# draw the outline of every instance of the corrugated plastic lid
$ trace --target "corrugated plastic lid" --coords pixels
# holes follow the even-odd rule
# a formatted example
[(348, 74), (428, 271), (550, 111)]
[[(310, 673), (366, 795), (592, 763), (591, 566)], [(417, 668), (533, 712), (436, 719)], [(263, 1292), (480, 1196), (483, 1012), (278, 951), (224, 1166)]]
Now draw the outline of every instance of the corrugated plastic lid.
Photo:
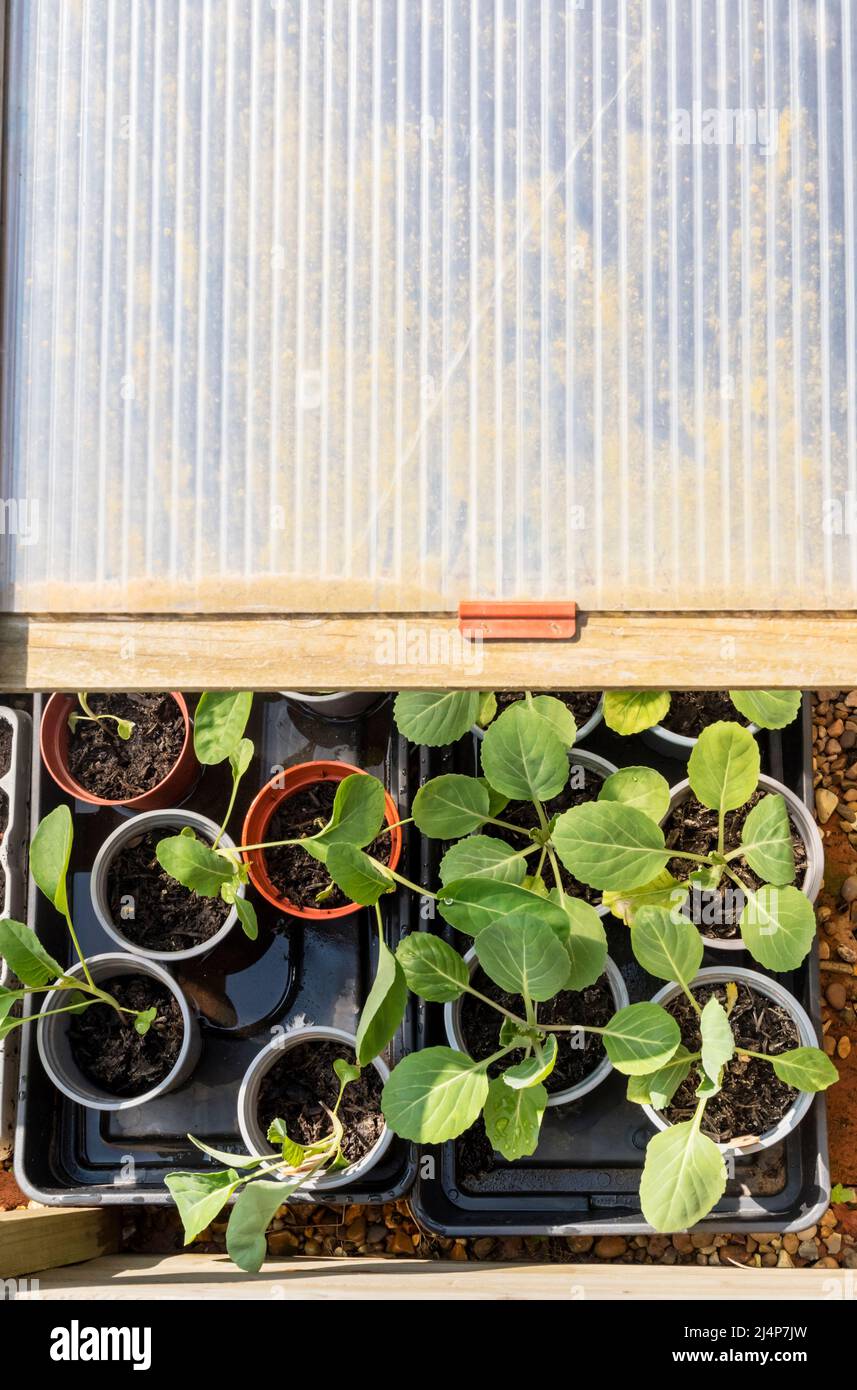
[(460, 599), (574, 598), (582, 608), (844, 608), (857, 604), (857, 391), (855, 387), (855, 15), (846, 0), (353, 0), (12, 1), (7, 64), (4, 443), (0, 548), (3, 608), (44, 612), (455, 610)]

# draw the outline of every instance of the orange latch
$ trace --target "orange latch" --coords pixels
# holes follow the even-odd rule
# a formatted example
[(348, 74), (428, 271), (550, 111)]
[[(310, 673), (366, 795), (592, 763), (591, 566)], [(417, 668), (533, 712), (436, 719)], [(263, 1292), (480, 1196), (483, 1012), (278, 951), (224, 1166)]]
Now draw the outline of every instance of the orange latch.
[(575, 636), (577, 607), (575, 602), (545, 602), (466, 601), (459, 604), (459, 631), (466, 636), (486, 639), (551, 640), (569, 639)]

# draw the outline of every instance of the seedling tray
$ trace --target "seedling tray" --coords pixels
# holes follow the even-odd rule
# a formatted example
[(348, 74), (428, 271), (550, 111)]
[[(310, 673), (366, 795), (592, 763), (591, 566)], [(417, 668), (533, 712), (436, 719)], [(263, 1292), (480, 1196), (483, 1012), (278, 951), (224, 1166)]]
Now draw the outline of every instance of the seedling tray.
[[(15, 1158), (17, 1180), (29, 1196), (47, 1204), (168, 1203), (164, 1174), (176, 1168), (206, 1170), (212, 1163), (184, 1138), (188, 1131), (225, 1151), (243, 1152), (236, 1119), (236, 1100), (242, 1076), (252, 1059), (278, 1029), (297, 1023), (329, 1024), (353, 1031), (375, 971), (375, 922), (366, 910), (324, 926), (280, 913), (251, 889), (260, 924), (259, 939), (251, 944), (237, 926), (222, 945), (201, 960), (176, 963), (172, 970), (200, 1019), (204, 1039), (201, 1060), (186, 1086), (142, 1106), (107, 1115), (67, 1102), (47, 1079), (40, 1062), (33, 1029), (24, 1029)], [(342, 759), (383, 779), (404, 818), (409, 814), (408, 749), (392, 726), (392, 702), (385, 699), (355, 722), (324, 719), (277, 695), (257, 695), (249, 729), (258, 753), (242, 784), (229, 831), (237, 838), (250, 800), (279, 768), (320, 758)], [(90, 904), (89, 877), (94, 855), (123, 813), (74, 802), (75, 848), (69, 877), (73, 914), (87, 955), (116, 949), (96, 920)], [(397, 1138), (380, 1164), (353, 1187), (324, 1194), (329, 1203), (383, 1203), (396, 1200), (411, 1189), (417, 1157), (413, 1146)], [(71, 959), (63, 922), (35, 889), (30, 896), (29, 922), (48, 949), (61, 959)], [(184, 806), (214, 816), (226, 805), (228, 776), (223, 768), (207, 768)], [(36, 747), (32, 767), (32, 825), (65, 798), (43, 768)], [(407, 929), (415, 899), (405, 891), (385, 898), (383, 907), (388, 943), (393, 949)], [(416, 1009), (412, 1005), (389, 1051), (390, 1066), (414, 1046)], [(402, 872), (411, 877), (409, 857), (417, 838), (404, 836)], [(38, 728), (42, 703), (37, 696), (33, 715)]]
[[(0, 730), (5, 724), (11, 732), (7, 753), (0, 755), (0, 809), (5, 810), (6, 826), (0, 837), (0, 916), (22, 920), (26, 911), (29, 790), (31, 750), (31, 718), (27, 712), (2, 705), (0, 709)], [(15, 1118), (15, 1108), (21, 1035), (16, 1030), (0, 1043), (0, 1159), (6, 1159), (11, 1152)], [(5, 963), (0, 961), (0, 985), (8, 984), (11, 976)]]
[[(426, 1226), (447, 1236), (522, 1235), (558, 1236), (651, 1233), (639, 1207), (638, 1192), (646, 1144), (654, 1131), (640, 1108), (626, 1101), (626, 1079), (614, 1071), (600, 1087), (573, 1105), (546, 1109), (539, 1147), (533, 1156), (510, 1165), (497, 1155), (483, 1172), (468, 1174), (461, 1160), (461, 1141), (424, 1149), (414, 1196), (414, 1211)], [(736, 1161), (723, 1199), (697, 1230), (728, 1231), (740, 1228), (779, 1231), (806, 1228), (818, 1219), (830, 1200), (824, 1096), (818, 1095), (805, 1119), (784, 1143)], [(784, 732), (761, 735), (762, 770), (783, 782), (812, 804), (810, 703), (806, 696), (800, 718)], [(660, 756), (636, 737), (621, 738), (600, 724), (583, 746), (618, 765), (654, 765), (673, 785), (686, 777), (686, 763)], [(649, 999), (661, 983), (646, 975), (631, 954), (628, 929), (609, 914), (605, 919), (610, 953), (625, 978), (631, 1002)], [(777, 976), (801, 1001), (820, 1032), (820, 991), (815, 950), (798, 971)], [(479, 752), (469, 737), (454, 749), (432, 757), (423, 776), (451, 770), (474, 773)], [(745, 952), (706, 951), (703, 965), (732, 965), (761, 969)], [(445, 1043), (440, 1006), (426, 1006), (424, 1044)], [(437, 884), (437, 851), (429, 844), (423, 845), (425, 884)], [(457, 946), (470, 943), (437, 918), (430, 925)]]

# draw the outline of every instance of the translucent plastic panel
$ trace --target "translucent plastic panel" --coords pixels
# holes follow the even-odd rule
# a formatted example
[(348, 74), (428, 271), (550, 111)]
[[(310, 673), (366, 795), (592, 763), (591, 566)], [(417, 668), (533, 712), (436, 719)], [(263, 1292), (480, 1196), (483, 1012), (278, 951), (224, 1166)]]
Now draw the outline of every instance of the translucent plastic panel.
[(35, 0), (12, 0), (9, 46), (2, 605), (24, 611), (453, 609), (461, 598), (572, 597), (586, 608), (849, 607), (857, 601), (857, 391), (855, 387), (855, 195), (857, 6), (835, 0)]

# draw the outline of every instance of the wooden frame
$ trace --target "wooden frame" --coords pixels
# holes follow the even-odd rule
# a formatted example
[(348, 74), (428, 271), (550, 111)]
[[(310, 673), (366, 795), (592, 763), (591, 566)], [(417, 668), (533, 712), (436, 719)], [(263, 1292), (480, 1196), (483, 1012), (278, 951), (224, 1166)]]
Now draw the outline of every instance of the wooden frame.
[(0, 1213), (0, 1280), (29, 1276), (34, 1272), (94, 1259), (103, 1255), (111, 1255), (119, 1249), (121, 1226), (121, 1211), (115, 1207), (56, 1208), (34, 1207)]
[(344, 688), (389, 689), (438, 687), (469, 688), (676, 688), (857, 687), (857, 617), (856, 613), (595, 613), (580, 615), (578, 635), (571, 641), (469, 643), (462, 638), (451, 614), (291, 616), (91, 617), (0, 616), (0, 684), (9, 692), (63, 689), (207, 688), (306, 689)]

